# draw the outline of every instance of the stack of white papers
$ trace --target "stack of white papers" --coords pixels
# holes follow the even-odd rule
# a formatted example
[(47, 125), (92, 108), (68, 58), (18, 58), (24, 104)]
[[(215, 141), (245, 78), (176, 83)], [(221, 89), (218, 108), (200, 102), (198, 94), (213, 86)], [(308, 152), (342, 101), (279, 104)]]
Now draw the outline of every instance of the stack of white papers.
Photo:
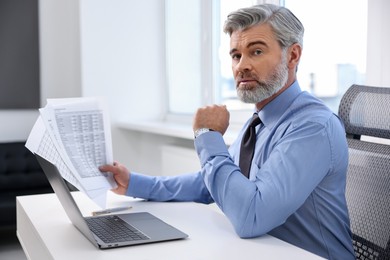
[(110, 122), (105, 102), (99, 98), (66, 98), (64, 99), (47, 99), (47, 105), (43, 108), (39, 109), (40, 114), (30, 134), (26, 143), (26, 147), (32, 152), (42, 157), (56, 165), (64, 179), (83, 192), (102, 208), (106, 208), (106, 204), (107, 190), (117, 187), (115, 181), (110, 173), (103, 173), (99, 171), (98, 166), (105, 164), (113, 164), (113, 159)]

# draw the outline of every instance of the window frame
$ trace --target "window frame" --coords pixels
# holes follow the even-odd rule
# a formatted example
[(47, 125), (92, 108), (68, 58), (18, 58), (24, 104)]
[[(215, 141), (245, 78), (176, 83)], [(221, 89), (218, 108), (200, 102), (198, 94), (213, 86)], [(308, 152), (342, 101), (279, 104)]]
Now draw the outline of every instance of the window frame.
[[(201, 40), (202, 52), (201, 62), (202, 66), (200, 71), (201, 83), (200, 89), (201, 93), (201, 102), (200, 107), (215, 104), (215, 100), (217, 88), (215, 87), (219, 85), (219, 78), (216, 74), (216, 71), (219, 66), (218, 59), (214, 59), (215, 55), (218, 55), (217, 50), (219, 38), (217, 35), (221, 29), (213, 19), (219, 19), (216, 9), (219, 10), (219, 1), (200, 0), (201, 18)], [(193, 114), (188, 114), (172, 112), (169, 109), (169, 93), (166, 97), (164, 121), (170, 122), (187, 124), (192, 122)], [(230, 111), (230, 128), (240, 127), (242, 124), (252, 112), (252, 109), (243, 109), (241, 110)], [(259, 4), (264, 3), (270, 3), (279, 4), (279, 0), (258, 0), (255, 2)], [(167, 91), (169, 91), (169, 82), (167, 79), (166, 86)], [(170, 53), (169, 52), (166, 48), (166, 53)], [(166, 79), (170, 78), (167, 74)]]

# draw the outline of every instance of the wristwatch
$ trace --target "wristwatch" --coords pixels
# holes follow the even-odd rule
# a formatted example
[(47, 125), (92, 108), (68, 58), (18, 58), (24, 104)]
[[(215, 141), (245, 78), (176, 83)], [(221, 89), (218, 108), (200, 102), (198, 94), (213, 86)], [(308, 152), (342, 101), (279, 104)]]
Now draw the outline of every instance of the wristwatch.
[(196, 130), (195, 129), (194, 135), (195, 139), (201, 135), (205, 133), (210, 131), (214, 131), (214, 130), (207, 128), (200, 128)]

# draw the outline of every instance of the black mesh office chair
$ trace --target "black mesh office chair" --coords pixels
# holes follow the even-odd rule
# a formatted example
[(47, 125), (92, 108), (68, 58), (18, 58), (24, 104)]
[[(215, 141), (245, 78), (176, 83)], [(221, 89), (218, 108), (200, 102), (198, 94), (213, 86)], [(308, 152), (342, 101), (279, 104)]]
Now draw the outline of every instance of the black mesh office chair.
[(345, 125), (349, 150), (349, 166), (347, 178), (346, 196), (349, 210), (356, 259), (390, 259), (390, 145), (360, 140), (361, 135), (390, 139), (390, 88), (386, 88), (352, 85), (343, 96), (339, 108), (339, 114)]

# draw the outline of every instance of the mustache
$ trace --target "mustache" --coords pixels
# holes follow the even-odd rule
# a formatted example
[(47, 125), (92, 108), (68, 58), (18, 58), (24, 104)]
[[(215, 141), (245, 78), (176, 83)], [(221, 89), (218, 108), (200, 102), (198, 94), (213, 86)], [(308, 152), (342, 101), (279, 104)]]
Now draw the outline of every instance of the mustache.
[(239, 80), (241, 81), (249, 79), (254, 80), (258, 80), (257, 76), (249, 71), (245, 72), (241, 72), (237, 74), (236, 80), (239, 81)]
[(236, 87), (238, 87), (241, 82), (246, 81), (256, 81), (259, 85), (263, 85), (264, 83), (264, 82), (258, 79), (257, 75), (254, 74), (250, 72), (240, 72), (242, 73), (238, 73), (236, 78), (235, 79)]

